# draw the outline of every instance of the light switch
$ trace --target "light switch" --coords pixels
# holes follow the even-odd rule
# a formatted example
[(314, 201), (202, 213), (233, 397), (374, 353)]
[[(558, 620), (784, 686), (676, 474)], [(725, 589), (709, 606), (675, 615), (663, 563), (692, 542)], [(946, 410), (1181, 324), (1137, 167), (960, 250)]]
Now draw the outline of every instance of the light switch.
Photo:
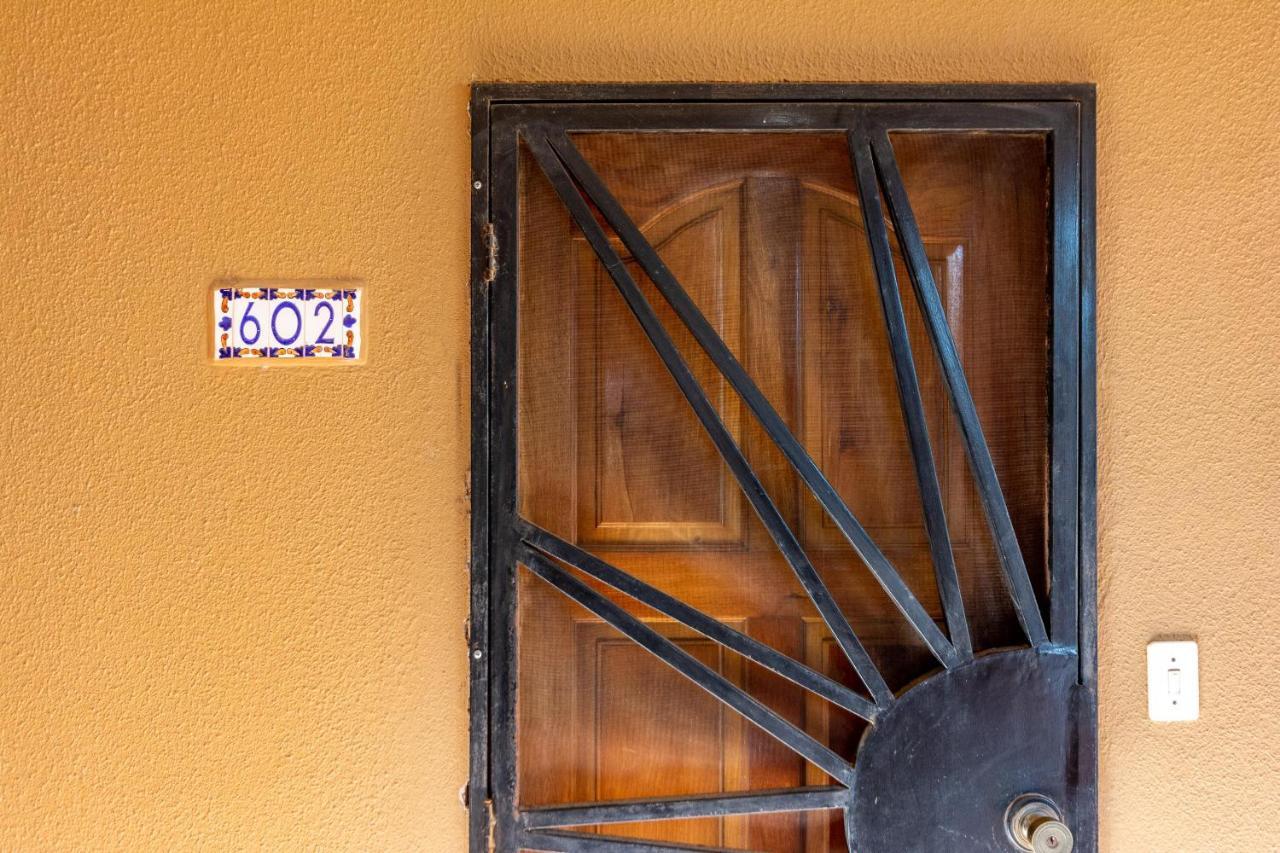
[(1196, 641), (1157, 641), (1149, 643), (1147, 649), (1149, 718), (1154, 721), (1167, 722), (1197, 720), (1199, 715), (1198, 664), (1198, 645)]

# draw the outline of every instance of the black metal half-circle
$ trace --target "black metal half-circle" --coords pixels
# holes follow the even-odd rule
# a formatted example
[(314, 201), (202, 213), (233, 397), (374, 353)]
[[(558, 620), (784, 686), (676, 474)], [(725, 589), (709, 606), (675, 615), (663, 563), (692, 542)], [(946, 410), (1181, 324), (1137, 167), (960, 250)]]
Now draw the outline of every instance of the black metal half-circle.
[(867, 733), (858, 752), (847, 825), (849, 848), (854, 853), (944, 853), (1016, 850), (1004, 832), (1005, 811), (1014, 798), (1029, 791), (1045, 795), (1061, 806), (1070, 826), (1078, 799), (1093, 794), (1080, 790), (1077, 775), (1078, 715), (1085, 710), (1087, 699), (1077, 683), (1078, 659), (1075, 655), (1024, 650), (988, 653), (961, 667), (938, 672), (906, 691)]

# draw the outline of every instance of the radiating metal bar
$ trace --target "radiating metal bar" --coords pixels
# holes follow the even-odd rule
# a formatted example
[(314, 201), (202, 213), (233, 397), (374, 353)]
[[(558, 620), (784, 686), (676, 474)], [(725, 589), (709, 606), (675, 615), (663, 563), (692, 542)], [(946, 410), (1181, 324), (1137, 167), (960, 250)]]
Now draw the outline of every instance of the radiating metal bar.
[(609, 274), (652, 345), (695, 413), (711, 440), (832, 633), (836, 641), (879, 706), (884, 707), (892, 702), (893, 695), (826, 586), (721, 419), (633, 278), (628, 271), (547, 141), (534, 135), (528, 139), (529, 148), (579, 228)]
[(560, 538), (522, 519), (519, 527), (527, 544), (590, 575), (656, 611), (664, 614), (802, 687), (815, 693), (869, 722), (874, 722), (878, 708), (874, 704), (851, 690), (770, 647), (740, 632)]
[(692, 796), (626, 800), (544, 807), (525, 810), (522, 814), (523, 825), (530, 829), (582, 826), (661, 820), (772, 813), (826, 810), (844, 808), (849, 800), (849, 790), (841, 787), (828, 786), (755, 791), (727, 794), (721, 793)]
[(902, 182), (887, 134), (878, 131), (871, 138), (872, 152), (917, 299), (961, 429), (970, 462), (1016, 614), (1032, 646), (1047, 644), (1048, 639), (1042, 615), (1026, 568), (975, 405), (928, 261), (919, 230)]
[(849, 133), (848, 140), (865, 228), (879, 290), (902, 413), (908, 436), (939, 595), (947, 623), (951, 641), (962, 658), (972, 659), (972, 645), (934, 457), (886, 224), (868, 139), (863, 131), (855, 130)]
[(571, 832), (547, 831), (524, 833), (520, 849), (547, 853), (751, 853), (743, 850), (692, 844), (680, 844)]
[(564, 135), (549, 139), (571, 174), (644, 270), (718, 370), (733, 387), (886, 592), (941, 663), (950, 667), (961, 659), (907, 585), (855, 516), (764, 394), (638, 228), (593, 169)]
[(700, 661), (552, 561), (530, 550), (525, 555), (525, 564), (529, 570), (673, 668), (720, 701), (738, 712), (789, 748), (846, 785), (852, 783), (854, 767), (808, 734), (779, 715), (723, 676)]

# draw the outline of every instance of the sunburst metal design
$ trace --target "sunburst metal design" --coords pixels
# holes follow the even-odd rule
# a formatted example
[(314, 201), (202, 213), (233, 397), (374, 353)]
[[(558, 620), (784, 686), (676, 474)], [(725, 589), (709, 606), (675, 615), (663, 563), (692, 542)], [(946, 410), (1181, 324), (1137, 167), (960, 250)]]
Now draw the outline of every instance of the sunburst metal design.
[[(645, 851), (711, 851), (719, 848), (610, 837), (573, 831), (605, 824), (785, 812), (841, 810), (851, 850), (877, 852), (912, 820), (945, 821), (956, 809), (944, 800), (892, 803), (895, 793), (927, 783), (945, 788), (949, 782), (929, 775), (985, 768), (1016, 778), (1069, 763), (1075, 728), (1089, 715), (1079, 710), (1076, 624), (1050, 638), (1016, 538), (1010, 515), (885, 125), (864, 118), (845, 130), (874, 268), (946, 631), (940, 628), (647, 239), (562, 129), (533, 128), (522, 139), (601, 264), (865, 688), (865, 696), (524, 519), (516, 521), (514, 555), (521, 565), (836, 780), (833, 786), (560, 805), (517, 810), (519, 847), (530, 850), (641, 853)], [(595, 214), (602, 217), (725, 380), (729, 383), (938, 663), (936, 672), (895, 696), (792, 530), (624, 262)], [(1026, 648), (974, 655), (893, 257), (895, 236), (957, 422), (1012, 605), (1027, 641)], [(872, 727), (851, 763), (580, 579), (565, 566), (612, 588), (868, 722)], [(927, 722), (949, 759), (926, 762), (907, 754)], [(983, 837), (951, 848), (923, 840), (918, 850), (996, 849)], [(993, 749), (983, 733), (996, 724), (1006, 729), (1007, 749)], [(944, 718), (930, 721), (918, 709), (934, 700)], [(972, 826), (986, 826), (986, 806), (972, 808)], [(947, 825), (955, 833), (976, 832), (963, 819)]]

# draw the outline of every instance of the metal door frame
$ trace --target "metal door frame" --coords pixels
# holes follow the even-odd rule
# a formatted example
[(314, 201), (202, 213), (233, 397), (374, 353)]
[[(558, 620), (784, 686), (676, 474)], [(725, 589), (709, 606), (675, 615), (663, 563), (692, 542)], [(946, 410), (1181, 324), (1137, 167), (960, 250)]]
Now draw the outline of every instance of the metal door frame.
[[(516, 666), (513, 562), (516, 478), (516, 168), (519, 130), (533, 124), (573, 130), (848, 131), (851, 112), (873, 108), (886, 126), (908, 129), (1041, 129), (1047, 131), (1051, 176), (1051, 274), (1049, 564), (1054, 586), (1069, 584), (1068, 594), (1050, 596), (1051, 643), (1073, 639), (1079, 658), (1079, 680), (1091, 698), (1079, 765), (1084, 787), (1096, 791), (1097, 770), (1095, 164), (1096, 98), (1093, 84), (534, 84), (483, 83), (472, 86), (471, 344), (471, 612), (467, 629), (470, 666), (470, 779), (465, 794), (469, 809), (470, 853), (489, 851), (491, 832), (499, 853), (512, 853), (518, 846), (515, 792), (515, 714)], [(1079, 850), (1096, 850), (1097, 804), (1091, 798), (1080, 823)]]

